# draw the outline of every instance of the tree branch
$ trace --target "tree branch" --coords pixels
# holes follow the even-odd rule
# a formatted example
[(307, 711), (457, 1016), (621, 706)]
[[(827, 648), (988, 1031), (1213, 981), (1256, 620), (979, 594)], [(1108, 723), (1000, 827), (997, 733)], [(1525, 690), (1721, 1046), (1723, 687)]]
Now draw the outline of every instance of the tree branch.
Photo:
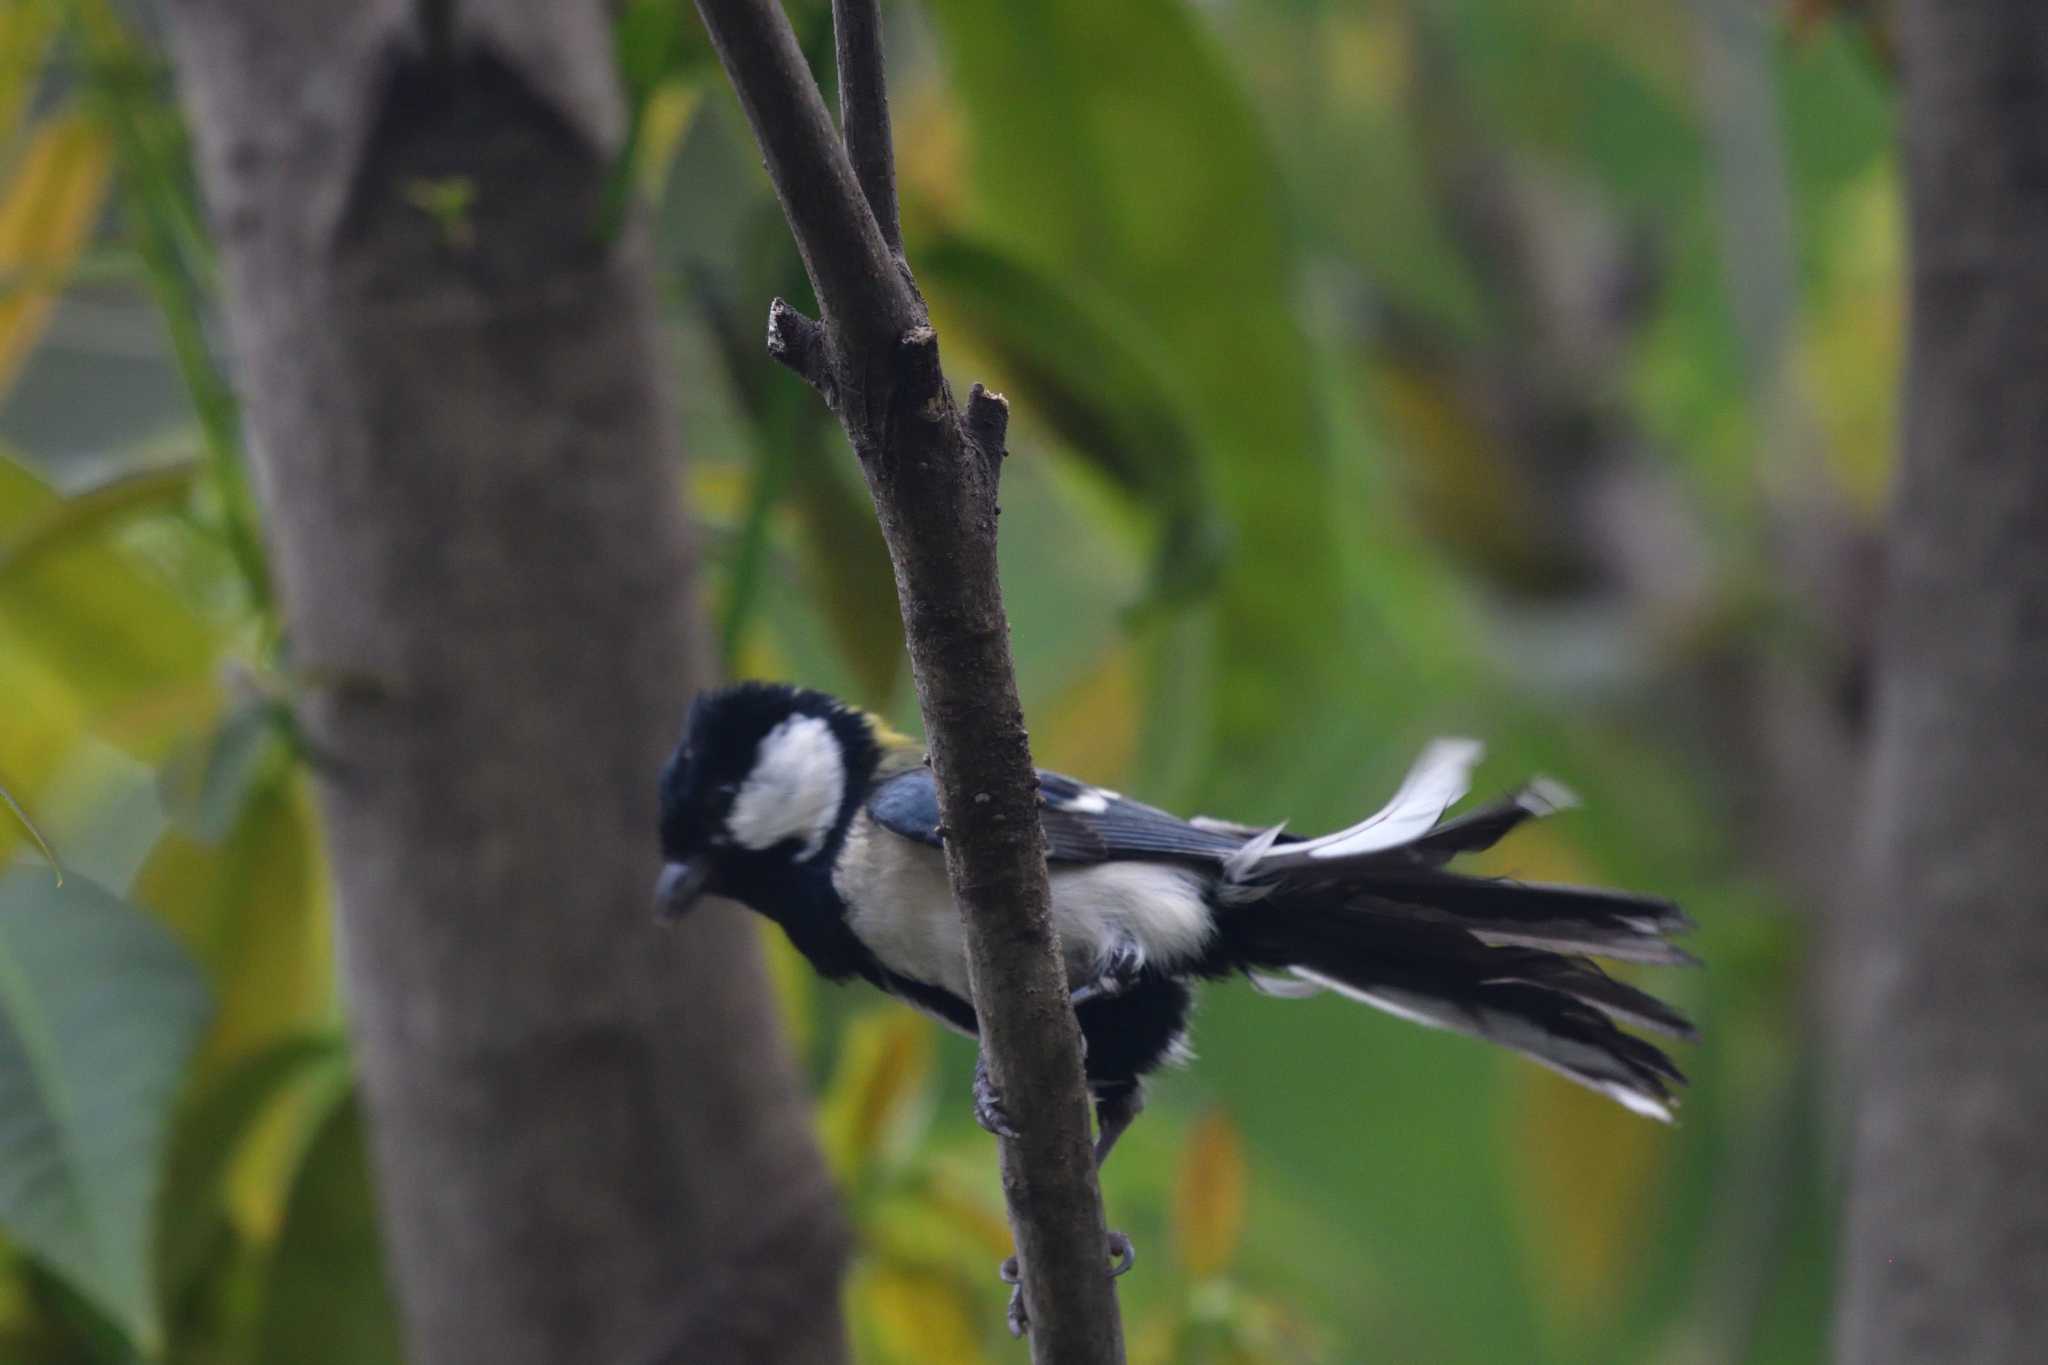
[(896, 197), (890, 122), (877, 0), (833, 0), (841, 127), (848, 155), (885, 243), (900, 256), (903, 252)]
[(766, 347), (770, 356), (787, 367), (819, 391), (829, 406), (836, 406), (836, 400), (830, 366), (829, 347), (824, 328), (777, 297), (771, 301)]
[(835, 342), (870, 356), (886, 353), (897, 337), (926, 322), (925, 309), (885, 241), (785, 15), (773, 0), (699, 0), (698, 8), (753, 131)]
[[(908, 270), (900, 267), (775, 0), (698, 0), (698, 8), (751, 123), (826, 317), (820, 332), (782, 304), (771, 311), (771, 351), (828, 393), (861, 462), (895, 569), (903, 618), (940, 800), (949, 876), (965, 925), (982, 1046), (993, 1081), (1008, 1096), (1021, 1137), (1000, 1142), (1003, 1182), (1018, 1250), (1035, 1361), (1079, 1365), (1122, 1360), (1122, 1341), (1090, 1135), (1079, 1039), (1053, 925), (1035, 778), (1016, 688), (996, 567), (997, 496), (1007, 404), (978, 387), (963, 416), (944, 381), (936, 338)], [(864, 11), (865, 34), (840, 36), (848, 67), (869, 69), (851, 95), (849, 127), (886, 140), (872, 0), (837, 7)], [(894, 199), (870, 173), (875, 201)]]

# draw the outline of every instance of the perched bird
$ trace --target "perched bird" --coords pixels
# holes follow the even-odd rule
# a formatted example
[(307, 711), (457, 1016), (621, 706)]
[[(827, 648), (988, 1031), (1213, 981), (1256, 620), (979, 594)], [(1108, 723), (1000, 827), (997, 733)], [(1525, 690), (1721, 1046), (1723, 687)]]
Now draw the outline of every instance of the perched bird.
[[(1193, 981), (1245, 975), (1256, 988), (1287, 998), (1329, 990), (1417, 1023), (1462, 1032), (1508, 1047), (1647, 1116), (1669, 1121), (1683, 1077), (1664, 1052), (1618, 1024), (1689, 1039), (1693, 1028), (1673, 1007), (1605, 973), (1591, 957), (1667, 965), (1695, 961), (1669, 939), (1692, 924), (1668, 901), (1606, 890), (1525, 883), (1446, 870), (1455, 855), (1489, 848), (1518, 824), (1571, 804), (1570, 793), (1543, 779), (1459, 817), (1443, 816), (1466, 792), (1481, 748), (1469, 740), (1439, 740), (1427, 747), (1386, 807), (1349, 828), (1316, 839), (1202, 818), (1187, 820), (1051, 771), (1038, 774), (1053, 903), (1097, 1115), (1099, 1164), (1140, 1109), (1143, 1077), (1185, 1056)], [(732, 898), (775, 921), (821, 974), (836, 981), (857, 976), (968, 1034), (975, 1033), (964, 932), (947, 883), (936, 785), (916, 745), (871, 715), (813, 690), (751, 682), (697, 697), (660, 783), (660, 914), (678, 917), (706, 893)], [(975, 1113), (992, 1132), (1011, 1133), (1011, 1117), (978, 1068)]]

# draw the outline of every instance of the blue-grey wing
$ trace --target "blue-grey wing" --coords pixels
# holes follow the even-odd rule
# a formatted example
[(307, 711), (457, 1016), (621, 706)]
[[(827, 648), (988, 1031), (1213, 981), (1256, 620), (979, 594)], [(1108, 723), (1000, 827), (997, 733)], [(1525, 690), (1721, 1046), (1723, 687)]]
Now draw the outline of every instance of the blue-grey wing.
[[(1220, 862), (1243, 844), (1242, 836), (1200, 828), (1168, 813), (1058, 773), (1039, 771), (1040, 809), (1051, 862), (1090, 863), (1121, 859), (1189, 859)], [(903, 837), (934, 846), (941, 845), (939, 810), (935, 784), (930, 770), (918, 769), (883, 782), (870, 797), (867, 810), (875, 822)]]

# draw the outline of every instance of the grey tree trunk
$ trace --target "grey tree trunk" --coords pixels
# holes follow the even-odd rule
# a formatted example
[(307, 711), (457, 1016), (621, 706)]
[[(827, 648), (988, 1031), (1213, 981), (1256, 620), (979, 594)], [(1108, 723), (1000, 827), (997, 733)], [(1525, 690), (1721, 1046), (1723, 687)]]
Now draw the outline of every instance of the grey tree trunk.
[(2040, 1360), (2048, 1325), (2048, 915), (2041, 874), (2048, 863), (2048, 8), (2038, 0), (1907, 0), (1900, 15), (1912, 252), (1912, 315), (1904, 463), (1894, 516), (1865, 848), (1863, 1071), (1854, 1142), (1838, 1359), (1858, 1365), (1938, 1361), (1993, 1365)]
[(837, 1297), (847, 1240), (742, 919), (713, 914), (668, 937), (651, 926), (654, 776), (690, 692), (706, 675), (647, 267), (635, 239), (602, 240), (600, 206), (622, 123), (602, 0), (174, 0), (173, 47), (227, 276), (230, 334), (313, 739), (335, 762), (320, 784), (338, 892), (351, 1019), (370, 1102), (384, 1225), (412, 1358), (421, 1365), (836, 1360), (845, 1351)]

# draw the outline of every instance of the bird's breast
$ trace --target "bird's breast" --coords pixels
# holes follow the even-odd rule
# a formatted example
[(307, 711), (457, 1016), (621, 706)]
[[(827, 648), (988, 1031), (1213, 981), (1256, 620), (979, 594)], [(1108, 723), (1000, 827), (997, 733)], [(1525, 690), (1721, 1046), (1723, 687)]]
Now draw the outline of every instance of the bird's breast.
[[(881, 829), (864, 811), (855, 815), (834, 872), (834, 887), (846, 905), (850, 929), (886, 968), (903, 976), (970, 998), (964, 925), (954, 907), (941, 851)], [(1052, 909), (1073, 987), (1096, 978), (1104, 958), (1121, 940), (1135, 943), (1150, 964), (1169, 969), (1197, 958), (1213, 931), (1213, 920), (1203, 897), (1203, 878), (1197, 871), (1176, 864), (1127, 861), (1103, 864), (1055, 865), (1051, 877)]]

